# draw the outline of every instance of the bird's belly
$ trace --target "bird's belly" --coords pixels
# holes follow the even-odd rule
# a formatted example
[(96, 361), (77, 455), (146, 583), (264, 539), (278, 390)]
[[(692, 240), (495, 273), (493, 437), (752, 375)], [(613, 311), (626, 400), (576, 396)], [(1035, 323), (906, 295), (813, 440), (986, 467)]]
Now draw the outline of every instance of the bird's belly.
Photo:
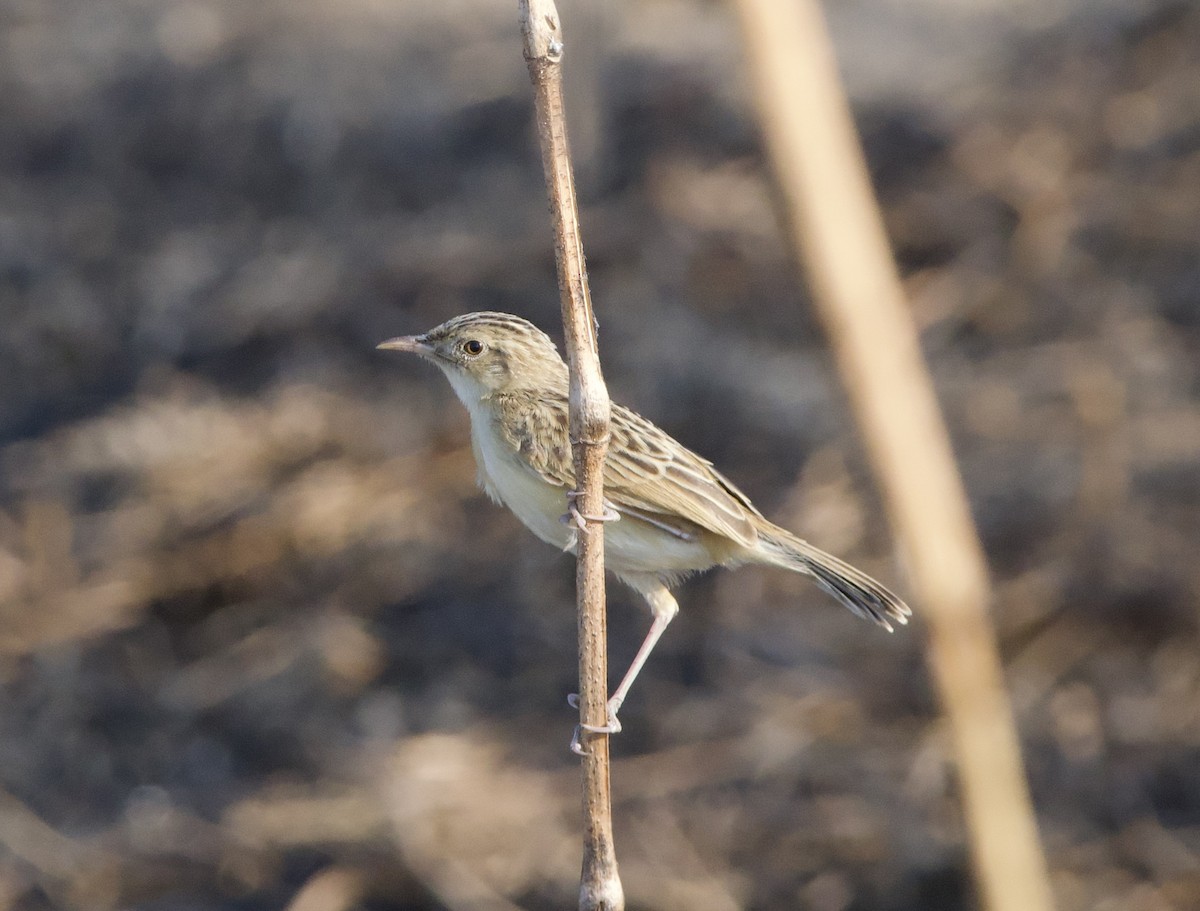
[[(528, 528), (542, 540), (560, 549), (571, 549), (579, 530), (561, 519), (569, 510), (565, 487), (550, 483), (532, 469), (515, 453), (485, 435), (475, 441), (476, 455), (480, 463), (482, 480), (490, 495), (501, 502)], [(681, 538), (645, 521), (627, 515), (605, 525), (605, 563), (608, 568), (619, 574), (648, 574), (676, 576), (707, 568), (719, 561), (700, 538)]]
[(619, 521), (608, 523), (605, 527), (606, 566), (618, 574), (649, 573), (661, 576), (676, 576), (708, 568), (717, 562), (706, 545), (697, 538), (683, 539), (632, 516), (623, 516)]

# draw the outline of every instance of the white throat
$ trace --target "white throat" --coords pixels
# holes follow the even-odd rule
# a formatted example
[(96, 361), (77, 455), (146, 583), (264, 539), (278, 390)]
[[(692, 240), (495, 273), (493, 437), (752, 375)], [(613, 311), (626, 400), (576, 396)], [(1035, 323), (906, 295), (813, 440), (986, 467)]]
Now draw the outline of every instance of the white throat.
[(477, 381), (469, 375), (452, 367), (442, 367), (443, 372), (447, 378), (457, 396), (473, 415), (480, 404), (485, 391)]

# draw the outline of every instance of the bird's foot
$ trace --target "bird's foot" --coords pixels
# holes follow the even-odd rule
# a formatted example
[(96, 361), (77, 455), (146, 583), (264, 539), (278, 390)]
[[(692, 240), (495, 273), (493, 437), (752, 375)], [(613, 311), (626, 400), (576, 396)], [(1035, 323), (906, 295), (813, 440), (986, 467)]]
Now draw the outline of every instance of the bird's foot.
[[(606, 705), (607, 722), (603, 725), (594, 725), (583, 723), (577, 724), (570, 743), (570, 750), (578, 755), (586, 755), (587, 752), (582, 743), (582, 732), (597, 734), (616, 734), (622, 730), (622, 726), (617, 716), (618, 711), (621, 705), (621, 700), (614, 696)], [(567, 696), (568, 704), (573, 708), (578, 709), (580, 704), (579, 694), (572, 693)]]
[(611, 522), (620, 520), (620, 514), (606, 501), (604, 505), (604, 512), (599, 516), (582, 513), (574, 503), (581, 496), (581, 492), (577, 490), (571, 490), (567, 492), (568, 510), (559, 520), (564, 524), (573, 525), (583, 532), (587, 532), (587, 522)]

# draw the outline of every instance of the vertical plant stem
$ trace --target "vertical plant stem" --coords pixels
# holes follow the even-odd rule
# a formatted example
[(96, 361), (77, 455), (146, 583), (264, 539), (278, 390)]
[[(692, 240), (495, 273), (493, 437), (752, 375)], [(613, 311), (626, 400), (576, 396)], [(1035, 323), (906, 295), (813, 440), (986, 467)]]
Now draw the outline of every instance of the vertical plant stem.
[[(561, 304), (570, 377), (570, 426), (578, 496), (574, 504), (583, 516), (604, 515), (603, 468), (609, 440), (610, 401), (600, 368), (594, 318), (589, 294), (566, 129), (561, 72), (564, 47), (561, 25), (554, 0), (519, 0), (525, 56), (534, 90), (537, 129), (553, 219)], [(612, 835), (609, 751), (608, 735), (583, 732), (582, 741), (584, 839), (579, 908), (583, 911), (622, 911), (624, 903)], [(603, 727), (607, 721), (607, 656), (603, 524), (589, 520), (577, 539), (577, 587), (581, 724)]]
[(736, 0), (767, 144), (788, 213), (797, 254), (805, 268), (880, 482), (914, 584), (915, 602), (929, 629), (928, 658), (952, 734), (980, 899), (990, 911), (1049, 911), (1052, 897), (995, 639), (987, 614), (991, 593), (986, 565), (915, 328), (887, 242), (817, 0)]

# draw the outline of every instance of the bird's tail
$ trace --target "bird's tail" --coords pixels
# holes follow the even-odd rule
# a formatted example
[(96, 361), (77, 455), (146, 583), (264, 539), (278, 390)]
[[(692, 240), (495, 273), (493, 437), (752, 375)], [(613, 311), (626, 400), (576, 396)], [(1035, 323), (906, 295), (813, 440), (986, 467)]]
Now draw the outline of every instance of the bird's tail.
[(857, 615), (874, 621), (891, 632), (894, 624), (907, 624), (911, 609), (899, 598), (880, 583), (863, 572), (807, 543), (781, 528), (764, 522), (759, 529), (759, 550), (764, 562), (812, 576), (817, 585)]

